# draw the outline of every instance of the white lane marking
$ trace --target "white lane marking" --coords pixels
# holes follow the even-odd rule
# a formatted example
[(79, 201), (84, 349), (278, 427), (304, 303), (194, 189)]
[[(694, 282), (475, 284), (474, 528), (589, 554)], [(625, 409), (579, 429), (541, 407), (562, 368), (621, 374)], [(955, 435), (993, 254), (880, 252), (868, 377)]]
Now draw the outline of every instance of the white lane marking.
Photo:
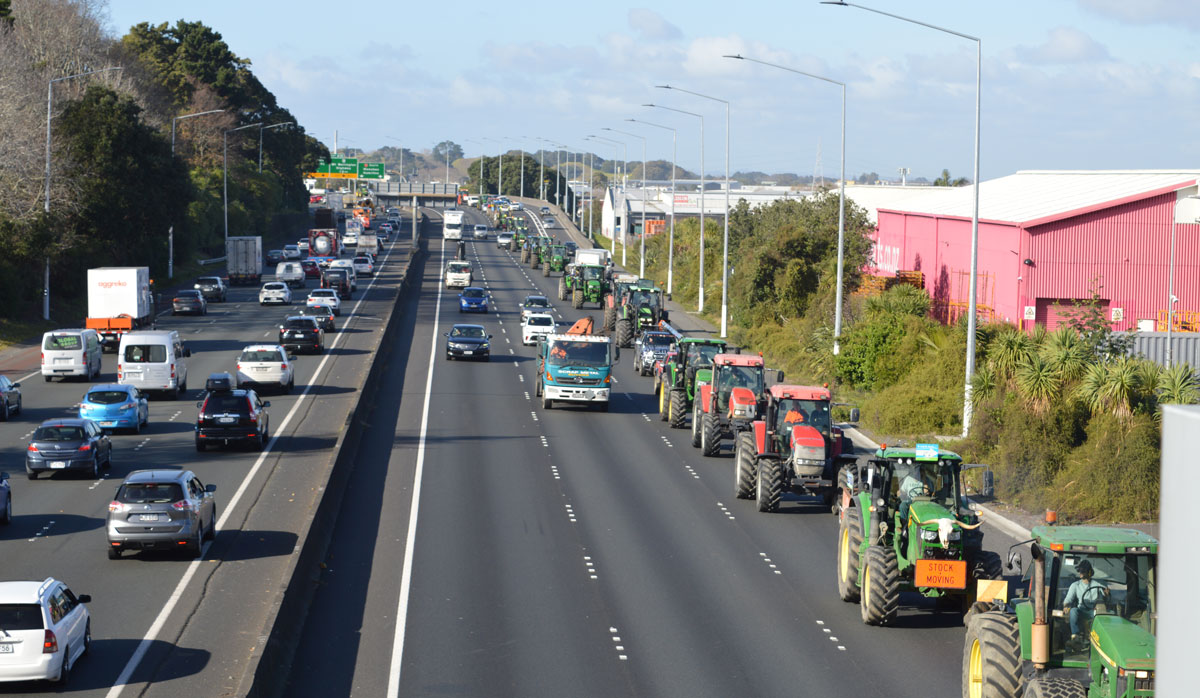
[[(431, 400), (431, 394), (436, 358), (439, 354), (438, 345), (442, 287), (439, 283), (435, 307), (435, 313), (421, 424), (410, 507), (410, 514), (405, 546), (405, 552), (389, 670), (387, 697), (399, 696), (400, 683), (408, 606), (411, 590), (411, 581), (424, 461)], [(445, 241), (441, 242), (439, 269), (445, 266)]]
[[(121, 672), (114, 684), (106, 694), (106, 698), (116, 698), (121, 695), (130, 678), (159, 634), (202, 562), (212, 544), (211, 541), (203, 548), (199, 557), (190, 562), (186, 571)], [(325, 354), (315, 371), (311, 382), (306, 385), (279, 427), (244, 477), (217, 523), (218, 532), (222, 529), (243, 495), (267, 458), (272, 452), (279, 438), (303, 403), (333, 354)], [(375, 281), (373, 278), (362, 296), (356, 303), (350, 314), (356, 315), (360, 306), (366, 299)], [(335, 349), (344, 334), (340, 330), (329, 347)], [(389, 247), (384, 258), (386, 262), (393, 248)]]
[(41, 371), (39, 367), (39, 370), (31, 373), (25, 376), (18, 378), (15, 382), (24, 382), (30, 379), (35, 376), (41, 375)]

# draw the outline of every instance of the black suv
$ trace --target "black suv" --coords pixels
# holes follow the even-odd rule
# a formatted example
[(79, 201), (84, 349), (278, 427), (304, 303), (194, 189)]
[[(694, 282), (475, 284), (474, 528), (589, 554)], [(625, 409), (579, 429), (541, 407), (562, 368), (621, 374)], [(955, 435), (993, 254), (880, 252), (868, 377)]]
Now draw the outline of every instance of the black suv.
[[(197, 451), (203, 452), (211, 445), (227, 445), (231, 443), (247, 443), (257, 450), (263, 449), (269, 437), (269, 416), (266, 410), (270, 405), (269, 401), (262, 401), (255, 391), (242, 389), (209, 391), (201, 402), (197, 403), (199, 411), (195, 428), (195, 445)], [(210, 384), (217, 388), (216, 381)]]
[(324, 332), (317, 318), (309, 315), (287, 317), (279, 327), (279, 334), (278, 343), (286, 349), (305, 350), (310, 350), (316, 353), (322, 353), (324, 349)]
[(220, 277), (199, 277), (194, 285), (194, 289), (200, 292), (206, 300), (220, 302), (226, 302), (227, 288)]
[(9, 482), (9, 474), (6, 472), (0, 472), (0, 524), (9, 524), (12, 520), (12, 505), (11, 488)]

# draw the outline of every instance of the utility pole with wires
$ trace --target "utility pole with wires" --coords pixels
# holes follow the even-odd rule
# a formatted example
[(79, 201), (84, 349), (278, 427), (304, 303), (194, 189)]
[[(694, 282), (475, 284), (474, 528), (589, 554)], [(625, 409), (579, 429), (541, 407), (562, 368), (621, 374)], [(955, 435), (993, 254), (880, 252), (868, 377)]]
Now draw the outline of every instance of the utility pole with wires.
[(906, 179), (907, 175), (911, 173), (911, 169), (907, 167), (901, 167), (897, 169), (901, 177), (901, 185), (906, 187)]

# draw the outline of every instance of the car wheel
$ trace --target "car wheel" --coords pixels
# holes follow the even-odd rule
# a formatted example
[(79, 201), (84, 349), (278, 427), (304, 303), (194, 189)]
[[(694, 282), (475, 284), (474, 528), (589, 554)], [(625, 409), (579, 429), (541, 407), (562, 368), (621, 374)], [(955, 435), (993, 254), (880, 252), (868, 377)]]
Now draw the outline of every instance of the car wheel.
[(69, 683), (70, 665), (70, 648), (64, 645), (62, 662), (59, 675), (56, 682), (60, 686), (65, 686)]
[(202, 523), (198, 523), (194, 537), (188, 543), (185, 549), (189, 558), (197, 558), (201, 556), (204, 541), (206, 537)]
[(198, 437), (195, 441), (195, 448), (197, 452), (205, 452), (207, 448), (207, 444), (200, 439)]
[(37, 480), (40, 473), (36, 471), (27, 471), (27, 480)]
[(99, 477), (100, 467), (99, 457), (97, 453), (93, 458), (90, 469), (88, 472), (91, 478), (95, 479)]
[(22, 411), (23, 405), (23, 397), (19, 397), (16, 408), (14, 412), (15, 415), (20, 415)]
[(44, 380), (44, 382), (48, 383), (52, 382), (52, 377), (48, 375), (44, 375), (46, 376), (43, 376)]
[(142, 423), (141, 423), (140, 414), (135, 420), (135, 425), (131, 428), (131, 432), (135, 435), (140, 435)]
[(10, 524), (12, 519), (12, 503), (11, 494), (7, 494), (4, 509), (0, 513), (0, 524)]
[(110, 544), (107, 552), (108, 559), (113, 560), (119, 560), (122, 556), (122, 551), (120, 547), (114, 546)]
[(9, 421), (9, 406), (7, 400), (3, 400), (5, 401), (0, 401), (0, 421)]
[(86, 623), (85, 627), (84, 644), (83, 649), (81, 653), (81, 657), (88, 654), (90, 650), (91, 641), (90, 618)]

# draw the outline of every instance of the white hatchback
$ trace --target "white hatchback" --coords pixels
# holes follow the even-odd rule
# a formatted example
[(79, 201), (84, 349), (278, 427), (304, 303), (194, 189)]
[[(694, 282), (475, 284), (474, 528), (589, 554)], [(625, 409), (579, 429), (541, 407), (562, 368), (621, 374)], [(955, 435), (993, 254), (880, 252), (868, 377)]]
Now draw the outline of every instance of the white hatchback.
[(324, 305), (330, 307), (333, 311), (334, 315), (340, 315), (340, 300), (335, 289), (315, 289), (309, 293), (306, 303), (306, 307), (314, 307), (318, 305)]
[(282, 392), (291, 392), (294, 386), (294, 368), (292, 363), (294, 357), (289, 356), (284, 348), (278, 345), (263, 344), (246, 346), (237, 358), (237, 383), (239, 388), (269, 386), (277, 388)]
[(551, 315), (542, 313), (534, 313), (525, 316), (522, 322), (521, 330), (522, 336), (522, 342), (526, 345), (535, 344), (539, 335), (547, 335), (555, 333), (555, 320)]
[(47, 578), (43, 581), (0, 581), (0, 682), (42, 680), (64, 683), (75, 664), (91, 647), (90, 616), (86, 604), (92, 600), (88, 595), (76, 595), (63, 583), (53, 578)]
[(290, 305), (292, 301), (292, 297), (291, 292), (287, 284), (280, 282), (269, 282), (264, 284), (260, 290), (259, 300), (260, 305), (275, 304), (281, 304)]
[(361, 255), (354, 258), (353, 263), (356, 274), (366, 276), (373, 276), (375, 268), (373, 261), (367, 256)]

